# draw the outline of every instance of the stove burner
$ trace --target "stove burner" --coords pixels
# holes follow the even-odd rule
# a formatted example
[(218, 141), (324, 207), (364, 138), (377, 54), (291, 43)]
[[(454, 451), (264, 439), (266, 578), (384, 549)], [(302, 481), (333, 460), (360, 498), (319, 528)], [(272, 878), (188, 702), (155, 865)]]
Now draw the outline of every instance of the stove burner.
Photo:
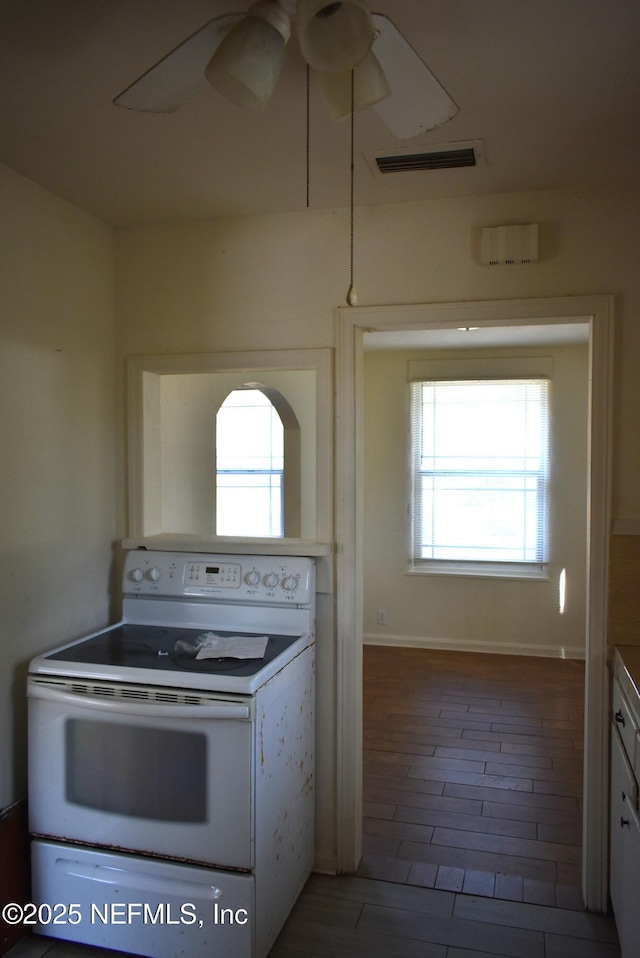
[(122, 664), (125, 653), (128, 658), (142, 657), (152, 654), (169, 654), (156, 652), (150, 645), (139, 643), (127, 643), (126, 649), (116, 643), (105, 642), (80, 650), (70, 649), (66, 659), (73, 661), (78, 661), (97, 664)]

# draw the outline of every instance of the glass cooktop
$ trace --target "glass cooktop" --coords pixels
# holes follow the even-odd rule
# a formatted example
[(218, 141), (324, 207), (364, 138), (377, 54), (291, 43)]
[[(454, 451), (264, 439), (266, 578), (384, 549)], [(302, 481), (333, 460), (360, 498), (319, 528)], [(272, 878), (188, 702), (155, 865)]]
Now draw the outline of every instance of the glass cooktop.
[[(269, 635), (265, 655), (259, 658), (241, 659), (233, 657), (196, 659), (196, 652), (208, 630), (128, 624), (124, 624), (80, 641), (64, 649), (43, 656), (48, 660), (130, 668), (196, 672), (212, 675), (229, 673), (238, 677), (255, 675), (297, 641), (298, 636)], [(237, 633), (216, 630), (215, 635), (232, 636)]]

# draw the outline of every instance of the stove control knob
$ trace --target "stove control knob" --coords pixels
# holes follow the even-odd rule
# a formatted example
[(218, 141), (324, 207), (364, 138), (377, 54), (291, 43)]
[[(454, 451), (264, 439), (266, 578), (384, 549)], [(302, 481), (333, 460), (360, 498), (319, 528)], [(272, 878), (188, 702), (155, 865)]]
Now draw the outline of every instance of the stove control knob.
[(153, 567), (148, 570), (146, 574), (147, 578), (154, 582), (158, 581), (161, 575), (160, 571), (157, 567)]
[(296, 590), (299, 584), (298, 577), (293, 575), (289, 575), (284, 577), (282, 584), (283, 589), (287, 591), (291, 592)]
[(260, 580), (260, 576), (257, 570), (253, 569), (244, 576), (245, 583), (251, 586), (255, 586), (259, 584)]
[(265, 575), (263, 579), (263, 584), (269, 588), (274, 588), (278, 584), (279, 578), (277, 574), (272, 572)]
[(142, 580), (143, 576), (142, 570), (138, 568), (134, 568), (129, 574), (129, 578), (135, 582), (139, 582)]

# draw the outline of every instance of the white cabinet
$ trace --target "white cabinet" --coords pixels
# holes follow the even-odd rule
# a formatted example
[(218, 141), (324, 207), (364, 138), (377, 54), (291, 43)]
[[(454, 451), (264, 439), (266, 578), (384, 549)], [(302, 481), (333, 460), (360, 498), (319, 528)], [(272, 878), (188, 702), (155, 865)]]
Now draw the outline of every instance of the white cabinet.
[(635, 752), (640, 746), (632, 720), (633, 735), (629, 735), (631, 714), (628, 703), (617, 680), (614, 680), (613, 715), (611, 738), (611, 792), (610, 815), (610, 893), (620, 940), (622, 958), (637, 958), (640, 938), (640, 818), (638, 812), (638, 787), (633, 769)]

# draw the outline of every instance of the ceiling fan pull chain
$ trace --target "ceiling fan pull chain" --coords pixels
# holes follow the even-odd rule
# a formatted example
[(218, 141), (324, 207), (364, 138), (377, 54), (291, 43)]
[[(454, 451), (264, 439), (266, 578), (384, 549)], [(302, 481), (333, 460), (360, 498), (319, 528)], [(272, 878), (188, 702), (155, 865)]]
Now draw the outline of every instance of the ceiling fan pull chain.
[(310, 203), (310, 67), (308, 63), (306, 66), (306, 207), (308, 210)]
[(351, 102), (350, 125), (350, 284), (347, 296), (347, 303), (351, 306), (357, 306), (357, 295), (354, 284), (354, 129), (355, 125), (354, 120), (354, 71), (351, 69)]

